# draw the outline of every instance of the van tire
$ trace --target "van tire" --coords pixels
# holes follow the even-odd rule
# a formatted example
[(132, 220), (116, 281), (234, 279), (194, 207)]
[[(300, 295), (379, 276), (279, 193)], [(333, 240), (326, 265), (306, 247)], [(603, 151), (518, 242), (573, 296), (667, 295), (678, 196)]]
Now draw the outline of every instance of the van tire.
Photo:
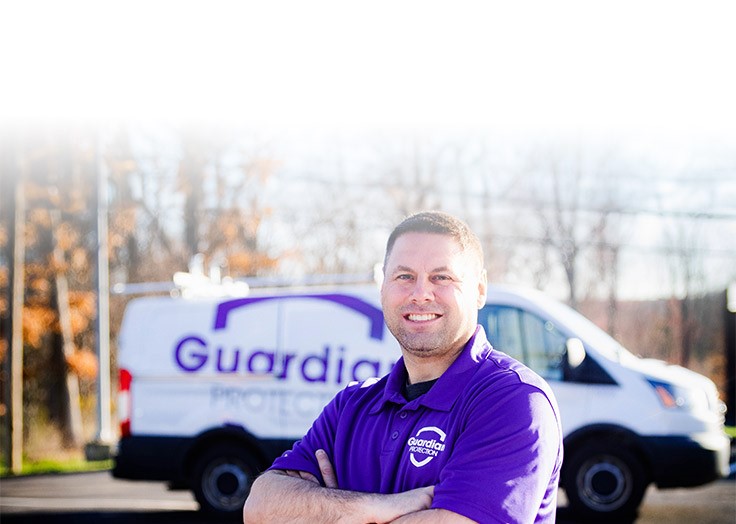
[(635, 516), (649, 483), (645, 470), (640, 461), (634, 454), (623, 446), (619, 447), (593, 442), (584, 444), (572, 453), (564, 467), (562, 482), (569, 502), (570, 510), (577, 515), (598, 520), (612, 520), (621, 521)]
[(206, 512), (224, 516), (240, 515), (254, 479), (256, 470), (248, 458), (248, 454), (245, 448), (232, 444), (220, 444), (208, 448), (196, 461), (192, 473), (192, 490), (202, 510)]

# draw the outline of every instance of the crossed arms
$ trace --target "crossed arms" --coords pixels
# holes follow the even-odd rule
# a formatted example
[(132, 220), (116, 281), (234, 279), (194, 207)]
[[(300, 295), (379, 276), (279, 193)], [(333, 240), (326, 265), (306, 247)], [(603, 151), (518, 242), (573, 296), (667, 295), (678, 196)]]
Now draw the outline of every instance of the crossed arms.
[(430, 508), (435, 487), (431, 486), (393, 494), (363, 493), (338, 489), (334, 470), (325, 452), (319, 449), (315, 455), (326, 487), (323, 487), (311, 473), (291, 470), (272, 470), (259, 477), (254, 483), (244, 508), (243, 519), (245, 524), (253, 522), (269, 522), (380, 523), (410, 524), (415, 522), (443, 524), (474, 522), (452, 511)]

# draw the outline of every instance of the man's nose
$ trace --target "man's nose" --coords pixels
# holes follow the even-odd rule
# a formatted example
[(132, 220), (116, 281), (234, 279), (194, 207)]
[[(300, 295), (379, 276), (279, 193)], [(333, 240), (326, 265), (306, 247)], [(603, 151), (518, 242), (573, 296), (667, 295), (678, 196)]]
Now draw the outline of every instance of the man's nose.
[(411, 297), (414, 302), (424, 302), (429, 301), (433, 299), (433, 290), (431, 282), (427, 279), (418, 278), (414, 283), (412, 290)]

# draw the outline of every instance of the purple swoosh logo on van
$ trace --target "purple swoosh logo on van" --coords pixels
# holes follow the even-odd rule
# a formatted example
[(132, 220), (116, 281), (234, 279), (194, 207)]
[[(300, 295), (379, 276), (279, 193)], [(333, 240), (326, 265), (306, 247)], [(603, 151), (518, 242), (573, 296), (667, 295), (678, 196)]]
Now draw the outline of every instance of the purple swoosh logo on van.
[(367, 317), (370, 322), (370, 337), (378, 340), (382, 340), (384, 335), (384, 324), (382, 310), (371, 304), (355, 297), (342, 294), (326, 294), (322, 295), (272, 296), (236, 299), (219, 304), (216, 315), (214, 326), (214, 330), (226, 329), (228, 316), (232, 311), (255, 303), (271, 300), (283, 300), (301, 298), (309, 298), (323, 300), (333, 302), (345, 307), (353, 310)]

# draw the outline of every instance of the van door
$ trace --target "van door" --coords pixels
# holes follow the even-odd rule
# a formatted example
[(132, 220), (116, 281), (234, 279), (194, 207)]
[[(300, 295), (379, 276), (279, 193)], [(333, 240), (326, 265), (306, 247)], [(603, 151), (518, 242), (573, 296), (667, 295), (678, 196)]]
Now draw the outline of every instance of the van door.
[(562, 414), (563, 433), (567, 434), (570, 428), (575, 428), (583, 421), (587, 419), (590, 406), (585, 384), (565, 380), (566, 343), (568, 336), (560, 331), (552, 321), (517, 307), (488, 304), (479, 313), (479, 321), (486, 331), (489, 340), (494, 348), (507, 354), (523, 363), (540, 375), (549, 383), (554, 392)]
[(399, 343), (388, 333), (376, 295), (375, 300), (368, 294), (341, 292), (328, 292), (311, 295), (295, 296), (281, 302), (279, 324), (281, 328), (279, 339), (279, 349), (286, 359), (293, 355), (289, 369), (291, 390), (283, 396), (285, 406), (281, 413), (285, 433), (299, 437), (305, 433), (322, 409), (338, 391), (354, 381), (362, 381), (387, 374), (400, 356)]
[(327, 320), (331, 318), (328, 304), (311, 298), (293, 296), (279, 301), (279, 316), (278, 351), (283, 363), (284, 388), (280, 397), (282, 404), (278, 414), (281, 430), (284, 435), (298, 438), (305, 434), (324, 406), (329, 402), (336, 390), (329, 376), (335, 350), (329, 343), (331, 325)]

